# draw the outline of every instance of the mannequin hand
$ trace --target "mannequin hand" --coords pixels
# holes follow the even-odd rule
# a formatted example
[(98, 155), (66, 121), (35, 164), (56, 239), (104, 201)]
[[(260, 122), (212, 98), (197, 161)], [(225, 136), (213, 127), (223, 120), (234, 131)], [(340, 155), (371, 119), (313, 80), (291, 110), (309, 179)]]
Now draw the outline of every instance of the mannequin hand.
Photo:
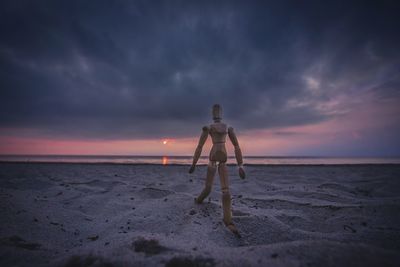
[(246, 175), (244, 170), (243, 167), (240, 166), (239, 169), (239, 175), (241, 179), (245, 179)]
[(191, 165), (190, 170), (189, 168), (189, 173), (193, 173), (195, 170), (195, 165)]

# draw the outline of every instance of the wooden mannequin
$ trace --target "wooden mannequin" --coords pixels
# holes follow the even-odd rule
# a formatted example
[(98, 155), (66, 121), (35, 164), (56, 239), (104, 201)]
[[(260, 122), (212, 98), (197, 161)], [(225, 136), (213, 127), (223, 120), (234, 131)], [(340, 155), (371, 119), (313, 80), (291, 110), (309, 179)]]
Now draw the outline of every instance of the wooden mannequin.
[(239, 175), (243, 180), (245, 177), (245, 173), (243, 167), (243, 162), (241, 150), (236, 136), (232, 127), (227, 128), (227, 125), (221, 122), (222, 112), (221, 106), (217, 104), (212, 107), (212, 112), (214, 123), (209, 126), (204, 127), (197, 147), (194, 154), (192, 165), (188, 173), (193, 173), (197, 162), (201, 154), (203, 146), (207, 139), (208, 135), (210, 135), (212, 140), (213, 145), (210, 154), (205, 187), (198, 197), (195, 200), (196, 203), (201, 204), (211, 191), (215, 173), (218, 165), (218, 172), (220, 177), (222, 194), (223, 216), (223, 222), (232, 232), (239, 236), (239, 233), (232, 221), (231, 208), (231, 196), (229, 190), (229, 186), (227, 166), (226, 167), (227, 155), (225, 144), (226, 136), (228, 135), (234, 147), (236, 160), (239, 167)]

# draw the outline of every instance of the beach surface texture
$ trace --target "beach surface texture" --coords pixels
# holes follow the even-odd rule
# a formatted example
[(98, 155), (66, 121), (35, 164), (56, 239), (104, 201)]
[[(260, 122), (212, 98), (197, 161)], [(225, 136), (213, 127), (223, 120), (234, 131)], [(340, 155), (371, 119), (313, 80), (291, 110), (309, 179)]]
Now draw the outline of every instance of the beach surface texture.
[(233, 219), (242, 237), (236, 237), (222, 224), (221, 192), (218, 175), (215, 179), (213, 191), (202, 205), (195, 204), (194, 199), (203, 188), (206, 174), (206, 166), (199, 166), (194, 174), (188, 174), (188, 166), (136, 165), (116, 164), (0, 163), (0, 266), (223, 266), (400, 266), (400, 165), (268, 166), (246, 166), (247, 177), (242, 181), (238, 176), (236, 167), (229, 165), (230, 187), (232, 198)]

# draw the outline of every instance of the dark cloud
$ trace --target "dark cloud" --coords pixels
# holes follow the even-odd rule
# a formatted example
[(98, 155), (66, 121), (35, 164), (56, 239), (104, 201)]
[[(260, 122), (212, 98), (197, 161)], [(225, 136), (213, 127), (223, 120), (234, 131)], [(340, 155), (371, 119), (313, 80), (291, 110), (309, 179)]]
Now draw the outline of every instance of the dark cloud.
[(400, 54), (399, 49), (399, 9), (396, 1), (353, 2), (345, 1), (281, 1), (273, 3), (266, 1), (217, 1), (91, 1), (2, 1), (0, 7), (0, 128), (30, 129), (38, 135), (55, 137), (118, 138), (188, 136), (198, 132), (202, 125), (209, 122), (211, 104), (222, 103), (227, 121), (242, 129), (252, 129), (309, 124), (329, 119), (340, 111), (330, 104), (339, 94), (351, 97), (371, 89), (377, 97), (398, 96)]

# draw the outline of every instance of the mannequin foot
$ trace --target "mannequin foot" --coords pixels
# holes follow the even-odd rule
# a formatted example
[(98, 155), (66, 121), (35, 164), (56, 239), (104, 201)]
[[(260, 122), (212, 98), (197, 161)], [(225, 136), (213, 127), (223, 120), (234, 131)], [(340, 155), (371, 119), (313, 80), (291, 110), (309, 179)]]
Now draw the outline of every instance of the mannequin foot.
[(232, 223), (234, 222), (228, 222), (228, 223), (224, 221), (225, 226), (234, 234), (238, 237), (241, 238), (241, 236), (238, 230), (234, 224)]
[(201, 200), (198, 198), (194, 198), (194, 202), (197, 204), (202, 204), (203, 200)]

